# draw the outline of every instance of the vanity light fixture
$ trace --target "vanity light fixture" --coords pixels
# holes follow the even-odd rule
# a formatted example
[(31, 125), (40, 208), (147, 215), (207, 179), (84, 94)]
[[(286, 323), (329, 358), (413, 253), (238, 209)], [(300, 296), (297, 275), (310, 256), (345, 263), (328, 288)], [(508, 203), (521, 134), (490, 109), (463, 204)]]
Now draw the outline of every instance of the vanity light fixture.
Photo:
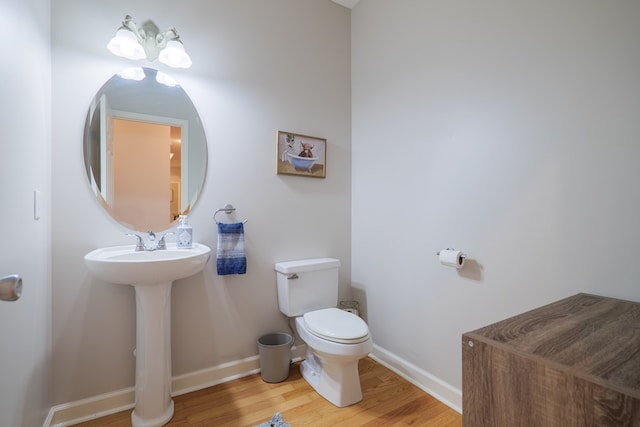
[(178, 34), (175, 28), (169, 27), (165, 32), (160, 32), (157, 26), (150, 20), (143, 23), (142, 27), (138, 27), (131, 16), (127, 15), (122, 23), (122, 26), (117, 30), (116, 35), (112, 38), (107, 47), (113, 54), (130, 59), (142, 59), (146, 57), (150, 62), (156, 59), (169, 66), (176, 68), (189, 68), (192, 64), (190, 57), (186, 52)]

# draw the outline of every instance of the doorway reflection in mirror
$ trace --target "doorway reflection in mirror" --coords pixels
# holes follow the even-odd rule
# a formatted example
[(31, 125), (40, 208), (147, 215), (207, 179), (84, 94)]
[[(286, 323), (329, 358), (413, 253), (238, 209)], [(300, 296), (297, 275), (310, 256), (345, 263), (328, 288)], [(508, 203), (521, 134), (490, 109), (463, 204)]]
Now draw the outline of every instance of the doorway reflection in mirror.
[(207, 163), (206, 140), (201, 122), (194, 105), (175, 79), (159, 71), (147, 68), (130, 68), (112, 77), (97, 93), (90, 107), (85, 128), (84, 153), (86, 173), (93, 191), (103, 208), (115, 219), (126, 227), (134, 231), (163, 230), (170, 228), (179, 215), (189, 213), (197, 199), (204, 181)]

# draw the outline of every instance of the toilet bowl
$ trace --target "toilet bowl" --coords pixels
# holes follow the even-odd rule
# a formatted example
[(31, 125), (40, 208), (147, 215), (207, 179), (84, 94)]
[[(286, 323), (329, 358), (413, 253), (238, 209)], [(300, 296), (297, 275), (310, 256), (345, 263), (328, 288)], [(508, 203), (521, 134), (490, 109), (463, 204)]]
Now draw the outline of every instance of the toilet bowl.
[(277, 263), (275, 267), (277, 274), (278, 304), (281, 312), (290, 318), (295, 318), (296, 332), (307, 345), (306, 357), (300, 367), (303, 378), (322, 396), (337, 407), (345, 407), (356, 403), (363, 399), (359, 378), (358, 367), (359, 360), (367, 356), (372, 351), (372, 341), (367, 324), (355, 314), (337, 308), (339, 260), (330, 258), (315, 258)]
[(300, 337), (307, 345), (306, 359), (299, 365), (302, 376), (319, 394), (336, 406), (341, 407), (352, 405), (362, 400), (362, 394), (358, 370), (358, 361), (366, 356), (372, 351), (372, 341), (366, 323), (356, 315), (336, 308), (329, 308), (308, 313), (295, 319), (296, 329)]

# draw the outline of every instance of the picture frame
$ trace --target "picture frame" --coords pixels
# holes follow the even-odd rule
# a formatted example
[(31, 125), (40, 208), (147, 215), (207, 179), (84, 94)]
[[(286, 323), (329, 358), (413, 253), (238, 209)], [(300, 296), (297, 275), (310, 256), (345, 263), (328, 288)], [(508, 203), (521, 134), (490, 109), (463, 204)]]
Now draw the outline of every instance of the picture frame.
[(302, 176), (318, 178), (326, 178), (326, 162), (327, 140), (323, 138), (316, 137), (283, 131), (277, 131), (277, 174)]

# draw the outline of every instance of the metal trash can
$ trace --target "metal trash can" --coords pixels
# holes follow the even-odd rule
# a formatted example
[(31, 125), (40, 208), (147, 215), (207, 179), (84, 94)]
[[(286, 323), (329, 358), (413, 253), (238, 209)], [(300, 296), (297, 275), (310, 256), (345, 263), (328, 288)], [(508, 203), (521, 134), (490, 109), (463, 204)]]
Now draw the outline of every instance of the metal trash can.
[(258, 341), (261, 375), (263, 381), (270, 383), (275, 383), (284, 381), (289, 375), (291, 359), (291, 347), (293, 343), (293, 339), (291, 335), (281, 332), (261, 336)]

